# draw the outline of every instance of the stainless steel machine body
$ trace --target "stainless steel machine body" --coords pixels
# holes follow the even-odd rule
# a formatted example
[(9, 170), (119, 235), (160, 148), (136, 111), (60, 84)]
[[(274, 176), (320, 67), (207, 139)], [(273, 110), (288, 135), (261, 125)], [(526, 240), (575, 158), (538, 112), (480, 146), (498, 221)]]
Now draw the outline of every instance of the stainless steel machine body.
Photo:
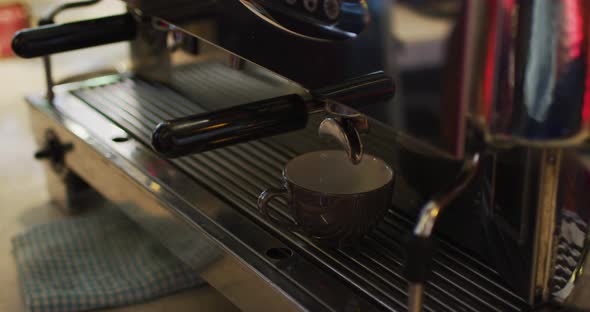
[[(138, 30), (131, 44), (133, 72), (53, 87), (54, 100), (30, 95), (33, 125), (40, 146), (58, 146), (47, 170), (52, 184), (66, 183), (52, 194), (72, 202), (72, 187), (87, 184), (117, 204), (238, 306), (246, 310), (307, 310), (312, 311), (407, 310), (407, 281), (403, 274), (404, 236), (411, 232), (421, 206), (459, 173), (464, 156), (481, 151), (481, 168), (466, 190), (441, 214), (435, 233), (437, 244), (430, 281), (425, 285), (424, 309), (431, 311), (517, 311), (550, 307), (589, 308), (586, 262), (588, 245), (590, 170), (585, 142), (590, 132), (589, 13), (586, 1), (467, 1), (415, 2), (363, 1), (366, 11), (359, 11), (355, 1), (344, 1), (362, 22), (336, 30), (285, 23), (275, 11), (264, 12), (265, 1), (229, 0), (201, 1), (127, 1)], [(315, 135), (324, 113), (311, 114), (307, 129), (167, 161), (149, 148), (151, 132), (160, 121), (289, 94), (329, 94), (322, 88), (379, 71), (395, 76), (397, 98), (369, 103), (343, 102), (369, 116), (369, 133), (361, 135), (366, 151), (387, 161), (397, 174), (392, 207), (384, 221), (357, 246), (328, 246), (272, 225), (256, 211), (256, 198), (263, 188), (279, 183), (281, 167), (293, 156), (334, 144)], [(400, 26), (391, 16), (397, 9), (421, 16), (424, 24)], [(435, 34), (413, 43), (397, 35), (422, 26)], [(279, 217), (289, 218), (284, 201), (273, 205)], [(407, 56), (425, 49), (435, 50), (418, 61)], [(48, 144), (48, 137), (58, 137), (58, 144)], [(433, 19), (442, 27), (428, 28)]]

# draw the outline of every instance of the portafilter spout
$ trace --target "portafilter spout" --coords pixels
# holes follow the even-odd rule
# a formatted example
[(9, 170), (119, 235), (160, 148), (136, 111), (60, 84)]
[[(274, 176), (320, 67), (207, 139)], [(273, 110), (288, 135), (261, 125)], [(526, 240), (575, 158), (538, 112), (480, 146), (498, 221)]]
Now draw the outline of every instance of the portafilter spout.
[(324, 119), (320, 124), (318, 130), (318, 135), (331, 137), (337, 140), (344, 149), (352, 163), (357, 165), (362, 159), (364, 150), (361, 138), (359, 132), (366, 132), (368, 129), (368, 122), (367, 118), (358, 112), (344, 105), (334, 101), (329, 100), (325, 100), (325, 109), (331, 116)]

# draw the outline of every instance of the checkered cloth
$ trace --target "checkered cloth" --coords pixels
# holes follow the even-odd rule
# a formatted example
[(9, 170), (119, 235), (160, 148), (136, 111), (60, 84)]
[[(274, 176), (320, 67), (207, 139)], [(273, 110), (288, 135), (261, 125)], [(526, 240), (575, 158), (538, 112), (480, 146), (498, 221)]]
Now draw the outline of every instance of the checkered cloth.
[(79, 311), (133, 304), (169, 294), (184, 289), (200, 285), (204, 283), (195, 272), (181, 262), (124, 215), (113, 208), (106, 208), (94, 214), (37, 226), (25, 233), (12, 238), (13, 253), (16, 259), (24, 301), (30, 311)]

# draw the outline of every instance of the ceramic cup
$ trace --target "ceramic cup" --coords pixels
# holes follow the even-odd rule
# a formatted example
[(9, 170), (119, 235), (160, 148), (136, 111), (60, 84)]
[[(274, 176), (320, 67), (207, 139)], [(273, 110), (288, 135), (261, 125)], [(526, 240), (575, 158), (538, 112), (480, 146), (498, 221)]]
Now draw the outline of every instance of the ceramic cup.
[[(260, 194), (258, 201), (258, 208), (263, 215), (276, 225), (305, 233), (315, 239), (340, 241), (358, 239), (370, 231), (378, 222), (382, 220), (386, 212), (391, 206), (394, 181), (394, 172), (384, 161), (371, 155), (365, 154), (361, 162), (356, 165), (352, 164), (343, 150), (328, 150), (307, 153), (294, 158), (287, 163), (283, 171), (283, 187), (267, 189)], [(268, 205), (271, 200), (278, 196), (286, 198), (294, 223), (283, 221), (270, 211)]]

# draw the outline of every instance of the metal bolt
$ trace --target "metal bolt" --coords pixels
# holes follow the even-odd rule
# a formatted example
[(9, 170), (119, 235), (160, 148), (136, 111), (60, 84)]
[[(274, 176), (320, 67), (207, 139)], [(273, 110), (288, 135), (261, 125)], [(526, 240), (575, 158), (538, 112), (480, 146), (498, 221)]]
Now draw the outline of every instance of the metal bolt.
[(320, 0), (304, 0), (303, 3), (306, 10), (310, 12), (314, 12), (317, 10), (318, 6), (318, 1)]
[(323, 7), (324, 13), (327, 18), (333, 21), (338, 19), (340, 15), (341, 9), (341, 4), (339, 0), (324, 0)]

